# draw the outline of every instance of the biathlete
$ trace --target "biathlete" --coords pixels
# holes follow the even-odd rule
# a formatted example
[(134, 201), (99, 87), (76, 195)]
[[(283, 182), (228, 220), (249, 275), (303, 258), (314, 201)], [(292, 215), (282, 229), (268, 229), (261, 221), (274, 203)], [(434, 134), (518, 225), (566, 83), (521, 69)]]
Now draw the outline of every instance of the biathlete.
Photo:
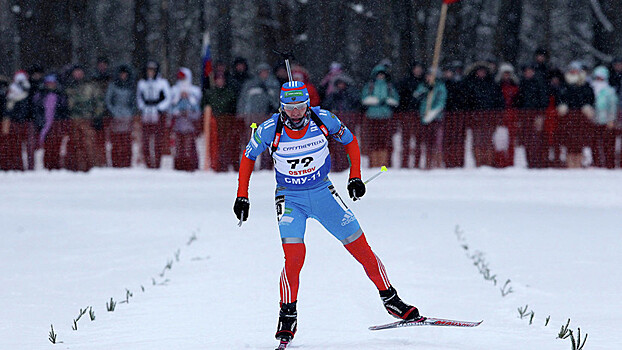
[(285, 265), (280, 278), (280, 310), (276, 336), (279, 340), (290, 341), (297, 331), (297, 296), (299, 285), (299, 274), (303, 265), (306, 251), (304, 241), (307, 218), (315, 218), (335, 237), (342, 242), (351, 255), (363, 266), (367, 275), (376, 286), (386, 310), (397, 319), (412, 320), (421, 318), (417, 308), (403, 302), (389, 281), (383, 264), (371, 249), (355, 216), (340, 197), (328, 177), (331, 164), (327, 138), (332, 137), (344, 145), (351, 162), (350, 174), (347, 187), (349, 195), (355, 201), (365, 194), (366, 188), (361, 176), (359, 145), (356, 138), (346, 126), (332, 113), (319, 107), (310, 107), (309, 95), (304, 82), (292, 81), (282, 85), (280, 93), (280, 110), (259, 126), (253, 134), (242, 158), (239, 173), (237, 197), (233, 208), (238, 220), (247, 221), (250, 207), (248, 196), (249, 182), (256, 158), (267, 149), (274, 159), (277, 185), (275, 197), (278, 225), (285, 257)]

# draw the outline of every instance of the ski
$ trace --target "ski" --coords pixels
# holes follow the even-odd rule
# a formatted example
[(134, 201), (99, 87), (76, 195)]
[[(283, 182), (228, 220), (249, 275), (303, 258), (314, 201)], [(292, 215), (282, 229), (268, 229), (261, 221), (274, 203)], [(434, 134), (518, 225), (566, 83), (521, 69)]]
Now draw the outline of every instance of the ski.
[(480, 325), (483, 321), (476, 322), (451, 320), (435, 318), (427, 317), (422, 317), (421, 319), (413, 321), (399, 321), (391, 323), (369, 327), (370, 330), (380, 330), (398, 328), (416, 326), (438, 326), (461, 327), (475, 327)]
[(286, 349), (290, 342), (290, 341), (283, 339), (281, 339), (279, 345), (275, 350), (282, 350)]

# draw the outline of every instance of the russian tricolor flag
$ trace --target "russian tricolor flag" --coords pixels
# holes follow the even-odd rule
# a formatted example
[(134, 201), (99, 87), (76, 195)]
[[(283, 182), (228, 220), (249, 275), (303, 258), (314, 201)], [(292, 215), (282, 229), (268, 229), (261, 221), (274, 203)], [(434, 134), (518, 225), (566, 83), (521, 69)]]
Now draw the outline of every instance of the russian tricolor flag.
[(203, 67), (202, 72), (203, 70), (202, 79), (202, 87), (205, 89), (210, 88), (210, 81), (209, 77), (212, 72), (212, 61), (210, 45), (208, 44), (207, 43), (205, 53), (203, 57), (202, 66)]

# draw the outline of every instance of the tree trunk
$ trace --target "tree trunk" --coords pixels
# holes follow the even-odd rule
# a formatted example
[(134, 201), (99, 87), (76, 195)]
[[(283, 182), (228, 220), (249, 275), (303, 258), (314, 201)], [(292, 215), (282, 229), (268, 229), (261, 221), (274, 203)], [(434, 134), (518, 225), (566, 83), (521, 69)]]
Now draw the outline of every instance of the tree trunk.
[(143, 66), (148, 56), (147, 45), (147, 34), (149, 29), (147, 21), (147, 15), (149, 11), (149, 5), (147, 0), (134, 0), (134, 12), (133, 35), (134, 48), (132, 54), (132, 63), (134, 67), (138, 68)]

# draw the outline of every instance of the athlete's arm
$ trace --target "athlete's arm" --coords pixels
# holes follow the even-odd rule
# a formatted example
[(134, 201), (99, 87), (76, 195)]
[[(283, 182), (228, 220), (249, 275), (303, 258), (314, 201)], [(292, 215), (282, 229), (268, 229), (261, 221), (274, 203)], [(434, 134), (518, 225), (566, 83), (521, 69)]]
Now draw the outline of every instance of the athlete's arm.
[(245, 155), (243, 155), (240, 164), (239, 174), (238, 178), (238, 182), (237, 197), (244, 197), (248, 198), (248, 191), (250, 179), (255, 164), (255, 160), (251, 160)]
[(355, 178), (361, 178), (361, 165), (360, 150), (358, 142), (356, 136), (353, 136), (353, 140), (349, 143), (344, 146), (348, 157), (350, 161), (350, 179)]
[(245, 155), (243, 155), (240, 165), (239, 175), (238, 180), (238, 186), (237, 195), (233, 210), (238, 220), (246, 221), (248, 217), (250, 208), (250, 202), (248, 198), (248, 186), (249, 188), (250, 177), (254, 167), (255, 161), (250, 159)]
[(253, 133), (244, 153), (241, 160), (238, 181), (238, 187), (236, 200), (233, 208), (236, 216), (239, 220), (246, 221), (248, 217), (250, 207), (250, 203), (248, 197), (248, 192), (250, 180), (257, 156), (267, 149), (274, 137), (274, 132), (275, 128), (273, 119), (269, 119), (261, 124), (257, 130)]

